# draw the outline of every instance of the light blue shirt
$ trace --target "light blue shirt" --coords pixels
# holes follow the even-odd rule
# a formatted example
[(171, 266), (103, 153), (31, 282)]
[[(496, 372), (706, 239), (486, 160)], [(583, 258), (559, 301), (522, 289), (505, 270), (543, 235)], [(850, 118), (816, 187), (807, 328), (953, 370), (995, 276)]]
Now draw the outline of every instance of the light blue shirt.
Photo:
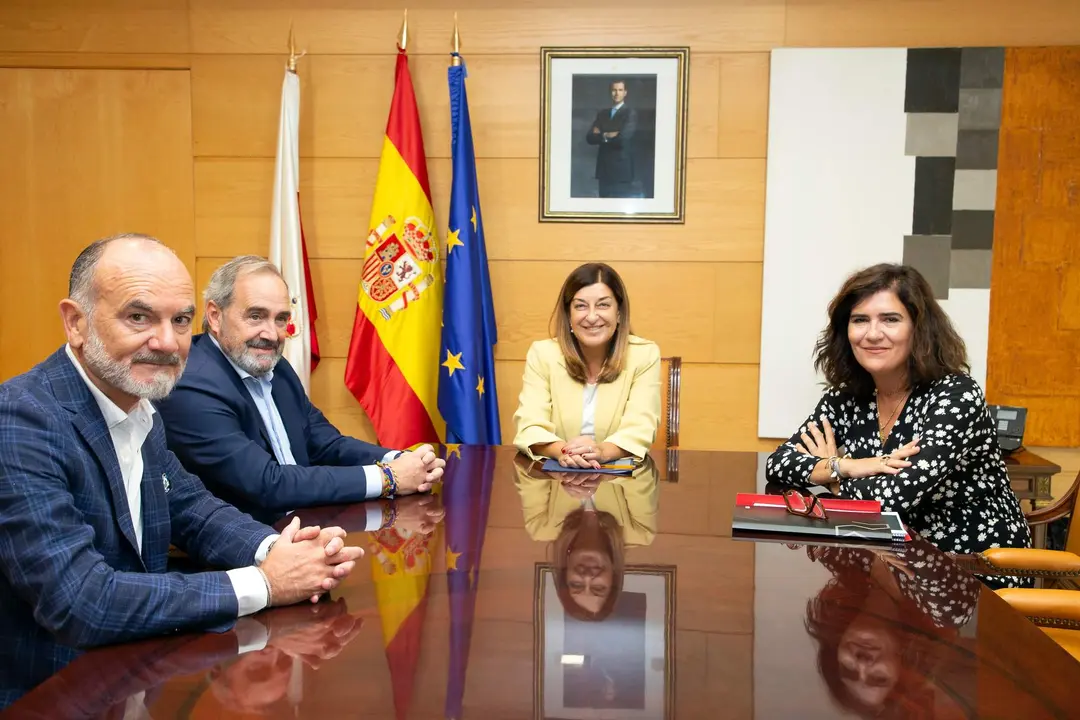
[[(222, 349), (216, 337), (212, 333), (207, 333), (211, 340), (220, 351), (241, 379), (259, 412), (270, 441), (277, 462), (282, 465), (296, 465), (291, 449), (291, 444), (279, 412), (272, 396), (272, 387), (273, 371), (260, 378), (255, 377), (235, 363)], [(366, 483), (366, 495), (368, 499), (381, 497), (382, 491), (382, 471), (375, 465), (363, 466)], [(388, 462), (401, 455), (400, 451), (391, 450), (383, 457), (382, 462)], [(376, 522), (375, 529), (380, 525)]]

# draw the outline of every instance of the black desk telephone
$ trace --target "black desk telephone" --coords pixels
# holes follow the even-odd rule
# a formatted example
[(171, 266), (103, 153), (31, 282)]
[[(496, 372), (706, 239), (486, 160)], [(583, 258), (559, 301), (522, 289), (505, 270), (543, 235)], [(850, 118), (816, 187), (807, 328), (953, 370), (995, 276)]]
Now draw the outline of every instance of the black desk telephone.
[(1027, 409), (1020, 407), (989, 405), (990, 414), (996, 425), (998, 442), (1001, 449), (1006, 454), (1014, 452), (1022, 447), (1022, 443), (1026, 419)]

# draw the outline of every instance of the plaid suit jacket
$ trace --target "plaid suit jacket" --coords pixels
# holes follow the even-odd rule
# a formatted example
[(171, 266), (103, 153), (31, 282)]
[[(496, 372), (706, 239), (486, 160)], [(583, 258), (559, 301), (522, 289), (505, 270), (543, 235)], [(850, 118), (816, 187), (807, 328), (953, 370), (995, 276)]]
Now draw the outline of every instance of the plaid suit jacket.
[[(142, 510), (143, 520), (142, 553), (138, 549), (120, 469), (107, 425), (90, 391), (62, 348), (27, 373), (0, 384), (0, 646), (0, 708), (71, 661), (81, 649), (181, 631), (230, 629), (237, 619), (238, 602), (225, 569), (251, 565), (259, 544), (274, 531), (214, 497), (168, 450), (160, 414), (143, 446)], [(200, 563), (222, 570), (190, 574), (166, 573), (170, 541)]]

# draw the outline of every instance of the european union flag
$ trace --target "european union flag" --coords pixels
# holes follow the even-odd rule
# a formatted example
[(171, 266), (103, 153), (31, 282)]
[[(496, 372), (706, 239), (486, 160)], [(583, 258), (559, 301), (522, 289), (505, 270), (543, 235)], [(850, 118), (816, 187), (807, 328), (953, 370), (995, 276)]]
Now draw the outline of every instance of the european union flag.
[(479, 579), (482, 550), (485, 538), (496, 463), (496, 448), (459, 446), (447, 453), (442, 495), (445, 512), (446, 578), (450, 612), (450, 656), (445, 711), (446, 719), (461, 719), (463, 703)]
[(453, 443), (501, 445), (493, 352), (497, 337), (475, 164), (475, 159), (465, 83), (466, 70), (463, 64), (450, 67), (448, 74), (451, 116), (453, 180), (450, 204), (441, 354), (445, 359), (441, 364), (438, 393), (438, 407), (447, 425), (446, 442)]

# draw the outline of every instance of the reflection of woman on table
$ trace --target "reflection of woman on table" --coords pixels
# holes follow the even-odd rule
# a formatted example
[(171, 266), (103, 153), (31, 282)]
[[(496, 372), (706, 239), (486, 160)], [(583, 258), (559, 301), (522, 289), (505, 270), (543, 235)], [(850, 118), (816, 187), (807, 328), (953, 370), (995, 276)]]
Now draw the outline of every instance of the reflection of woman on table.
[[(930, 717), (944, 710), (943, 699), (934, 684), (935, 672), (964, 625), (974, 617), (982, 585), (943, 556), (917, 545), (897, 552), (831, 547), (809, 547), (806, 552), (833, 572), (833, 579), (807, 604), (806, 631), (818, 642), (818, 668), (835, 702), (865, 717)], [(956, 716), (965, 715), (954, 707)]]
[(521, 497), (526, 529), (533, 540), (550, 541), (556, 591), (567, 613), (580, 620), (603, 620), (613, 611), (622, 587), (625, 547), (650, 544), (655, 536), (658, 498), (657, 469), (650, 459), (629, 476), (600, 475), (587, 473), (561, 473), (562, 478), (531, 475), (528, 467), (516, 464), (517, 477), (516, 484)]
[[(837, 485), (841, 497), (880, 501), (885, 511), (897, 511), (910, 527), (944, 552), (973, 553), (992, 547), (1029, 547), (1030, 533), (1002, 461), (995, 430), (981, 388), (969, 374), (965, 346), (923, 276), (908, 266), (878, 265), (851, 275), (829, 306), (829, 323), (817, 341), (815, 364), (830, 386), (804, 424), (769, 456), (766, 468), (767, 480), (789, 485)], [(1016, 579), (998, 578), (984, 582), (1017, 584)]]

